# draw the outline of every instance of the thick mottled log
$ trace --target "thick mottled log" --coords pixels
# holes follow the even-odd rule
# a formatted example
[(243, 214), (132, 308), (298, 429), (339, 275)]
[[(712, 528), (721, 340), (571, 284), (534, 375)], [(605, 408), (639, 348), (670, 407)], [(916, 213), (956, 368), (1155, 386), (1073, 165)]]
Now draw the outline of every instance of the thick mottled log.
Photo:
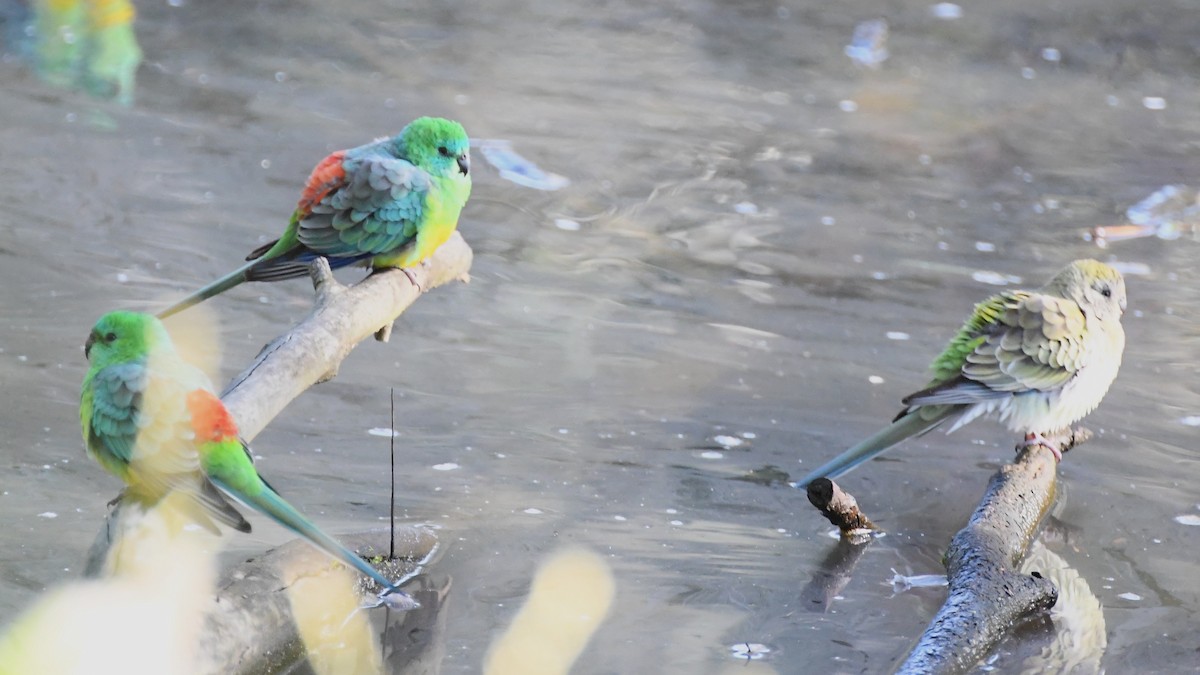
[[(993, 476), (982, 499), (966, 526), (953, 537), (944, 559), (949, 581), (948, 598), (898, 671), (902, 674), (967, 672), (996, 645), (1015, 624), (1055, 605), (1059, 591), (1038, 573), (1024, 574), (1017, 572), (1041, 522), (1054, 500), (1057, 463), (1050, 446), (1037, 445), (1021, 450), (1015, 462), (1004, 466)], [(1081, 430), (1064, 439), (1050, 439), (1065, 451), (1088, 436)]]

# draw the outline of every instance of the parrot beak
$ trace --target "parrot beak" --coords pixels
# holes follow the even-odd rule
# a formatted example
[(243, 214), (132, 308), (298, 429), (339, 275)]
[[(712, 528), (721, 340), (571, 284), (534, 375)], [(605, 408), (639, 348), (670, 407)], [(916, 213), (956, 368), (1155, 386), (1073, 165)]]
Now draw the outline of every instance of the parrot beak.
[(457, 157), (457, 163), (460, 173), (464, 176), (469, 175), (470, 159), (468, 154), (465, 153)]
[(90, 359), (90, 351), (96, 339), (95, 333), (90, 333), (85, 343), (84, 347), (85, 359)]

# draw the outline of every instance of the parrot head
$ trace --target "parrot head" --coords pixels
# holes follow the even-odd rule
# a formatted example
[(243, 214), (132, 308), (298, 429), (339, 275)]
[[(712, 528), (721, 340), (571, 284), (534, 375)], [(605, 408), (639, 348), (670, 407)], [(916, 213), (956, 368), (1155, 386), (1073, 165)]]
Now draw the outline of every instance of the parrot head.
[(152, 315), (122, 311), (107, 313), (99, 319), (91, 331), (84, 345), (84, 353), (94, 369), (135, 359), (147, 355), (153, 348), (170, 343), (170, 339), (162, 323)]
[(408, 124), (399, 134), (398, 142), (403, 154), (415, 165), (436, 177), (469, 179), (470, 164), (469, 139), (462, 125), (457, 122), (443, 118), (421, 117)]
[(1108, 265), (1093, 259), (1083, 259), (1072, 262), (1057, 274), (1045, 287), (1047, 291), (1075, 301), (1085, 313), (1101, 320), (1108, 319), (1119, 320), (1126, 308), (1126, 291), (1123, 277), (1120, 272)]

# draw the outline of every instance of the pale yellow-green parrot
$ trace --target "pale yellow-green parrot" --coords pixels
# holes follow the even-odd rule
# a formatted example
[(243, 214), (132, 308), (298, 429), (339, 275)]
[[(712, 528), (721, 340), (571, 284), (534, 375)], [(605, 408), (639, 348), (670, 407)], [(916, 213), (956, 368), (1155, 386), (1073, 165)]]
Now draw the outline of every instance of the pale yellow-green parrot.
[[(928, 432), (949, 419), (949, 433), (982, 415), (994, 415), (1010, 429), (1025, 434), (1026, 444), (1045, 443), (1044, 436), (1065, 431), (1097, 407), (1119, 371), (1125, 340), (1120, 319), (1127, 305), (1123, 276), (1113, 267), (1087, 258), (1070, 263), (1038, 291), (1008, 290), (983, 301), (931, 365), (933, 377), (927, 387), (901, 400), (905, 407), (891, 424), (808, 474), (795, 486), (803, 488), (818, 477), (836, 478), (907, 438)], [(1047, 443), (1060, 459), (1059, 451)]]

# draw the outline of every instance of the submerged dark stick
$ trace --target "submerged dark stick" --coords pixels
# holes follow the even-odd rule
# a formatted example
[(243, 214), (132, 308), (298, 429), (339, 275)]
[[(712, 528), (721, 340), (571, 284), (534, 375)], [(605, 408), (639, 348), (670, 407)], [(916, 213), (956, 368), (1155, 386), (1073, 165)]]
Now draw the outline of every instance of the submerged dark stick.
[(390, 539), (389, 560), (395, 560), (395, 487), (396, 483), (395, 476), (395, 437), (396, 433), (395, 429), (394, 400), (394, 386), (389, 389), (390, 414), (389, 429), (389, 442), (391, 461), (390, 529), (391, 535)]

